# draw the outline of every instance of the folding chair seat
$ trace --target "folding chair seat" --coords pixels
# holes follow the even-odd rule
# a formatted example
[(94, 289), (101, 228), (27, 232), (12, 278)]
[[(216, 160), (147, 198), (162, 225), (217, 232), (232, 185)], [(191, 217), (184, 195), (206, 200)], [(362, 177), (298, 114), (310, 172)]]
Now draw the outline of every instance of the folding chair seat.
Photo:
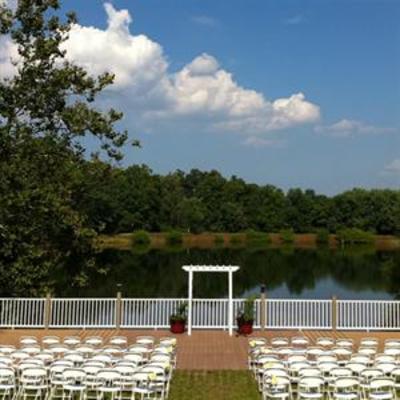
[(63, 340), (64, 345), (68, 346), (70, 348), (74, 348), (82, 343), (80, 337), (76, 336), (66, 336)]
[(70, 349), (67, 345), (63, 344), (53, 344), (55, 345), (50, 345), (48, 350), (57, 358), (61, 358), (63, 355), (69, 351), (70, 351)]
[(368, 356), (368, 357), (372, 358), (376, 355), (377, 351), (377, 348), (375, 347), (359, 347), (358, 352), (357, 354), (362, 355)]
[(7, 356), (16, 351), (16, 347), (12, 345), (1, 345), (0, 348), (0, 355), (5, 355)]
[(298, 374), (300, 378), (305, 377), (322, 377), (323, 379), (323, 371), (316, 367), (308, 367), (304, 368), (301, 368), (298, 372)]
[(367, 338), (361, 338), (360, 342), (359, 347), (372, 347), (377, 348), (379, 344), (379, 340), (377, 338), (369, 337)]
[(292, 337), (290, 341), (291, 342), (291, 346), (296, 347), (305, 347), (309, 345), (309, 340), (307, 337), (301, 336), (294, 336), (296, 337)]
[(74, 367), (78, 368), (79, 367), (83, 364), (85, 359), (83, 355), (78, 351), (69, 351), (64, 355), (63, 359), (66, 360), (68, 360), (72, 362)]
[(400, 350), (400, 340), (398, 339), (386, 339), (384, 343), (384, 348), (399, 348)]
[(30, 355), (28, 356), (34, 356), (40, 353), (41, 351), (41, 347), (38, 345), (23, 345), (25, 346), (21, 346), (20, 351), (24, 352), (28, 354)]
[(171, 346), (176, 347), (177, 345), (177, 339), (173, 337), (161, 337), (159, 340), (159, 344), (162, 345)]
[(334, 347), (335, 343), (335, 341), (333, 338), (329, 337), (318, 337), (315, 342), (316, 346), (320, 346), (324, 348), (329, 348)]
[(128, 344), (128, 340), (127, 337), (123, 336), (114, 336), (110, 338), (109, 343), (112, 346), (118, 346), (122, 348), (126, 348)]
[(270, 342), (273, 347), (285, 347), (289, 346), (289, 340), (288, 338), (280, 337), (273, 337)]
[(19, 342), (21, 346), (30, 345), (35, 345), (39, 344), (37, 337), (33, 336), (22, 336), (19, 341)]
[(375, 363), (374, 367), (380, 369), (385, 375), (389, 375), (391, 374), (393, 370), (395, 370), (397, 366), (396, 363), (390, 362), (377, 362), (379, 363)]
[(346, 368), (350, 369), (352, 372), (353, 376), (359, 377), (362, 371), (364, 371), (367, 367), (366, 365), (362, 363), (353, 362), (349, 362), (346, 364)]
[(57, 336), (46, 336), (42, 338), (42, 344), (45, 348), (50, 346), (52, 345), (59, 344), (61, 343), (61, 339)]
[(339, 365), (340, 364), (344, 364), (348, 361), (349, 361), (353, 353), (351, 349), (352, 348), (344, 347), (334, 347), (332, 350), (332, 351), (338, 358)]
[(354, 341), (352, 339), (344, 338), (340, 338), (342, 339), (337, 339), (335, 343), (335, 347), (343, 347), (351, 349), (353, 349), (354, 345)]
[(137, 337), (136, 338), (136, 344), (143, 345), (151, 347), (153, 347), (155, 343), (155, 338), (152, 336), (139, 336)]
[(99, 336), (90, 336), (84, 339), (84, 344), (89, 345), (95, 347), (99, 347), (103, 345), (103, 338)]
[(250, 348), (254, 348), (256, 347), (263, 346), (267, 345), (267, 340), (266, 338), (256, 337), (252, 337), (250, 338), (249, 339), (248, 344)]
[(85, 343), (76, 346), (75, 351), (80, 353), (82, 354), (84, 358), (89, 358), (93, 356), (96, 353), (95, 348), (94, 346), (90, 344)]

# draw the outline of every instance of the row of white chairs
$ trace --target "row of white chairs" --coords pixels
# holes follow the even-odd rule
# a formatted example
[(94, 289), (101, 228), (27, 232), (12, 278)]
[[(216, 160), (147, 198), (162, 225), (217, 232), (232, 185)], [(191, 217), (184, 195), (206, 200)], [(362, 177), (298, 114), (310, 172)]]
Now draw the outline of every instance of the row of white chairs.
[(249, 338), (249, 367), (253, 372), (264, 399), (271, 398), (291, 398), (296, 394), (298, 398), (313, 398), (317, 399), (326, 397), (338, 400), (349, 400), (361, 398), (368, 398), (374, 400), (385, 400), (394, 399), (400, 387), (400, 371), (399, 358), (400, 340), (395, 339), (385, 340), (383, 353), (378, 353), (379, 341), (374, 338), (362, 338), (357, 349), (353, 340), (344, 338), (336, 340), (329, 338), (318, 338), (312, 346), (309, 339), (300, 336), (290, 339), (281, 337), (272, 339), (268, 342), (265, 338)]
[[(128, 338), (125, 336), (114, 336), (106, 340), (100, 336), (88, 336), (84, 338), (77, 336), (67, 336), (63, 338), (53, 335), (51, 336), (45, 336), (41, 339), (34, 336), (21, 336), (19, 340), (19, 345), (41, 345), (44, 347), (49, 347), (55, 345), (60, 345), (62, 344), (69, 348), (74, 348), (83, 344), (95, 347), (100, 347), (106, 344), (119, 346), (122, 348), (128, 347)], [(152, 336), (137, 336), (134, 342), (151, 346), (154, 345), (158, 342), (161, 343), (165, 341), (172, 342), (177, 340), (171, 337), (162, 337), (158, 340)]]

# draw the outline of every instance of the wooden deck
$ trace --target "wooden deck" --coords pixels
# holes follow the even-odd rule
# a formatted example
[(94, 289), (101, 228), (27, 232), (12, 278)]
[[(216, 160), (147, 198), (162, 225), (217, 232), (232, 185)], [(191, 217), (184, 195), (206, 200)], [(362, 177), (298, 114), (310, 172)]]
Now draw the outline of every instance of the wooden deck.
[[(190, 338), (187, 334), (176, 336), (178, 340), (178, 368), (184, 370), (239, 370), (247, 368), (248, 338), (235, 336), (230, 337), (227, 332), (214, 330), (195, 330)], [(103, 337), (105, 341), (115, 335), (123, 335), (128, 337), (129, 344), (133, 343), (136, 337), (142, 335), (151, 335), (156, 337), (167, 336), (172, 336), (168, 330), (158, 330), (106, 329), (102, 330), (92, 329), (81, 330), (73, 329), (1, 329), (0, 334), (0, 344), (12, 344), (17, 345), (20, 337), (28, 335), (40, 338), (47, 335), (56, 335), (60, 337), (71, 335), (77, 335), (83, 338), (87, 336), (98, 335)], [(254, 336), (262, 336), (268, 338), (279, 336), (290, 337), (297, 335), (305, 335), (313, 342), (319, 336), (352, 338), (356, 342), (363, 337), (377, 337), (383, 345), (384, 340), (390, 338), (400, 339), (400, 332), (389, 332), (343, 331), (310, 331), (282, 330), (271, 330), (263, 332), (256, 331)]]

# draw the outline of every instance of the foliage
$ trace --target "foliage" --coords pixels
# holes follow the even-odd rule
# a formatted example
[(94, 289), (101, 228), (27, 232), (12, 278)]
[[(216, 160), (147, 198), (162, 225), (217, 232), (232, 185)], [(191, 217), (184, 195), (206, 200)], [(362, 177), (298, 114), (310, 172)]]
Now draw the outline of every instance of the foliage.
[(84, 199), (85, 211), (93, 228), (110, 234), (125, 232), (130, 232), (134, 229), (144, 229), (151, 232), (174, 230), (197, 233), (204, 232), (276, 232), (289, 229), (301, 233), (324, 229), (332, 233), (345, 227), (352, 227), (384, 234), (400, 234), (400, 190), (366, 190), (356, 189), (331, 197), (317, 194), (311, 190), (291, 189), (286, 194), (281, 190), (271, 185), (260, 186), (246, 182), (234, 176), (228, 179), (216, 171), (201, 171), (194, 169), (187, 173), (177, 171), (163, 176), (155, 174), (146, 165), (134, 165), (125, 169), (106, 166), (102, 168), (98, 164), (86, 167), (90, 173)]
[(283, 243), (288, 244), (294, 243), (295, 237), (293, 230), (287, 229), (280, 231), (280, 237)]
[(374, 242), (374, 236), (371, 232), (367, 232), (360, 229), (354, 228), (346, 228), (338, 231), (336, 237), (337, 241), (343, 244), (369, 244)]
[(236, 234), (231, 234), (229, 238), (229, 240), (230, 244), (234, 245), (238, 245), (242, 244), (244, 239), (243, 234), (238, 233)]
[(269, 237), (266, 233), (253, 230), (247, 230), (246, 233), (246, 240), (248, 244), (252, 245), (266, 244), (270, 242), (270, 238)]
[(187, 302), (185, 302), (178, 305), (176, 310), (174, 314), (170, 315), (170, 323), (179, 322), (185, 322), (186, 324), (187, 318), (187, 309), (188, 305)]
[[(89, 223), (86, 212), (86, 192), (97, 192), (100, 197), (109, 186), (95, 189), (91, 184), (112, 172), (104, 163), (84, 161), (85, 150), (82, 144), (82, 137), (89, 135), (97, 139), (105, 156), (118, 161), (122, 156), (119, 150), (127, 138), (127, 133), (115, 130), (114, 125), (122, 118), (122, 114), (114, 110), (102, 111), (93, 106), (93, 102), (101, 91), (113, 82), (113, 75), (106, 73), (96, 77), (91, 76), (83, 69), (67, 61), (62, 46), (76, 18), (71, 12), (63, 21), (57, 13), (60, 6), (58, 0), (27, 1), (23, 0), (17, 2), (15, 11), (8, 9), (4, 2), (0, 6), (0, 33), (11, 38), (18, 48), (18, 59), (13, 76), (0, 80), (0, 262), (0, 278), (14, 282), (9, 294), (14, 295), (36, 294), (44, 289), (39, 285), (53, 268), (66, 268), (74, 271), (78, 266), (84, 268), (93, 266), (96, 240), (96, 229), (106, 224), (108, 220), (92, 218)], [(85, 276), (84, 271), (76, 271), (77, 277)]]
[(323, 228), (320, 228), (315, 231), (316, 239), (317, 244), (329, 244), (330, 234), (328, 230)]
[(151, 239), (150, 235), (147, 231), (143, 230), (137, 230), (139, 231), (135, 231), (132, 235), (132, 244), (135, 245), (148, 245), (151, 243)]
[(252, 322), (254, 321), (255, 311), (254, 307), (255, 305), (255, 301), (257, 297), (254, 295), (252, 296), (251, 296), (246, 299), (242, 310), (240, 310), (237, 316), (238, 324), (243, 323)]
[(217, 245), (223, 245), (225, 243), (224, 236), (221, 234), (216, 234), (218, 235), (214, 235), (214, 243)]
[(165, 234), (166, 243), (171, 246), (183, 244), (183, 235), (181, 232), (177, 231), (170, 231)]
[(254, 379), (248, 371), (185, 371), (177, 370), (171, 383), (170, 400), (223, 400), (227, 399), (232, 400), (259, 400), (260, 396)]

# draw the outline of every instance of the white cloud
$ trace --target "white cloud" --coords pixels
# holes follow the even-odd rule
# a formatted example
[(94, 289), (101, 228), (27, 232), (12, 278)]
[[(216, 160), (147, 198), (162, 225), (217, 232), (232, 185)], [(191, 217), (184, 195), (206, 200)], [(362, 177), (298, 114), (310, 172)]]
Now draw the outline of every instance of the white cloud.
[[(115, 73), (115, 84), (102, 96), (104, 101), (124, 111), (130, 125), (137, 129), (154, 130), (154, 126), (166, 129), (187, 130), (191, 126), (198, 131), (223, 131), (244, 133), (248, 135), (261, 134), (317, 121), (320, 116), (319, 107), (306, 99), (303, 93), (293, 94), (286, 98), (268, 100), (262, 93), (240, 86), (234, 79), (232, 74), (221, 67), (215, 57), (205, 53), (201, 54), (175, 73), (169, 72), (167, 59), (163, 53), (161, 45), (142, 34), (136, 35), (130, 33), (129, 28), (132, 18), (127, 10), (116, 10), (110, 3), (106, 3), (105, 8), (108, 18), (108, 27), (104, 30), (95, 27), (76, 25), (72, 27), (69, 40), (65, 44), (68, 58), (95, 75), (107, 71)], [(0, 71), (7, 65), (7, 57), (16, 53), (14, 47), (8, 43), (1, 48)]]
[(241, 143), (244, 145), (250, 147), (258, 148), (267, 147), (284, 147), (286, 143), (284, 141), (276, 139), (267, 139), (257, 136), (249, 136)]
[(219, 26), (219, 21), (212, 17), (204, 15), (199, 15), (192, 17), (192, 21), (199, 25), (210, 27), (215, 27)]
[(297, 25), (303, 23), (305, 20), (304, 16), (302, 14), (298, 14), (291, 17), (284, 19), (283, 22), (286, 25)]
[(348, 137), (357, 135), (372, 134), (377, 134), (390, 133), (396, 130), (393, 128), (376, 126), (367, 124), (363, 122), (355, 120), (343, 119), (339, 121), (330, 125), (321, 126), (317, 126), (314, 128), (315, 132), (329, 135), (339, 137)]
[(396, 159), (392, 161), (385, 166), (384, 171), (388, 173), (399, 174), (400, 174), (400, 159)]

